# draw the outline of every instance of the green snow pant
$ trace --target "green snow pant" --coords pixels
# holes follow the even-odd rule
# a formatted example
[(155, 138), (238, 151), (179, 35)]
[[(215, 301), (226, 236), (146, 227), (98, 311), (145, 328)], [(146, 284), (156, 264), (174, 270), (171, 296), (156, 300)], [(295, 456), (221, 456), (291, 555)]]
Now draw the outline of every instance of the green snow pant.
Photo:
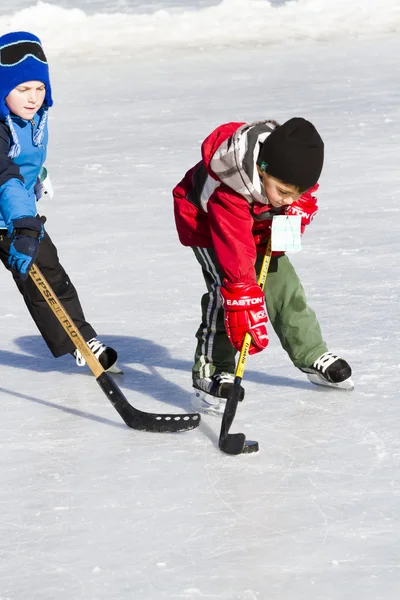
[[(328, 349), (323, 339), (320, 327), (314, 311), (308, 306), (304, 290), (293, 266), (286, 255), (272, 257), (265, 286), (266, 305), (269, 319), (284, 349), (295, 366), (301, 369), (309, 366)], [(211, 376), (215, 371), (235, 373), (235, 357), (237, 352), (230, 343), (226, 333), (224, 322), (224, 311), (221, 304), (220, 291), (223, 275), (213, 249), (192, 247), (196, 257), (201, 266), (208, 291), (201, 299), (202, 322), (196, 334), (197, 344), (192, 375), (194, 379)], [(257, 255), (256, 272), (258, 277), (262, 265), (263, 255)]]

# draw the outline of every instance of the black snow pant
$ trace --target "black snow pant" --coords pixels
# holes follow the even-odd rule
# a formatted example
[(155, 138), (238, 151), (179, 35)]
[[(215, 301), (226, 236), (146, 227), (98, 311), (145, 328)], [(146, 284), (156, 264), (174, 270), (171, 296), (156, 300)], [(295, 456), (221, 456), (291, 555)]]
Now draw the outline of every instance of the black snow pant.
[[(63, 306), (86, 341), (96, 336), (95, 330), (85, 319), (84, 314), (76, 290), (58, 259), (57, 249), (46, 231), (40, 243), (36, 263)], [(73, 353), (76, 348), (42, 296), (32, 279), (28, 277), (26, 281), (22, 281), (13, 275), (16, 284), (35, 323), (53, 356), (58, 357), (69, 353)], [(11, 241), (7, 234), (7, 230), (0, 230), (0, 258), (6, 268), (10, 270), (8, 263), (9, 250)]]

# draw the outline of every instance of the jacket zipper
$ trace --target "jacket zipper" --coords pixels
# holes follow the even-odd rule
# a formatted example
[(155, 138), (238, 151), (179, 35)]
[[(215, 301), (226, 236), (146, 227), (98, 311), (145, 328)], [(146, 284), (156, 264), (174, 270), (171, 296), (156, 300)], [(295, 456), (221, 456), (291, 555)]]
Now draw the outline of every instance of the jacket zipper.
[(34, 138), (35, 132), (35, 130), (36, 124), (34, 120), (35, 119), (30, 119), (30, 121), (32, 128), (32, 143)]

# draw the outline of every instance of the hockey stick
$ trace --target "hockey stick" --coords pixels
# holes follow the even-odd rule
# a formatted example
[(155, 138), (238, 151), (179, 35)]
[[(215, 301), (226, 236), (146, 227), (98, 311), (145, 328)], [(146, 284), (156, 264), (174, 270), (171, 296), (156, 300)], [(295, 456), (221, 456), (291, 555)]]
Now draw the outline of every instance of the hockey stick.
[(103, 368), (71, 319), (37, 266), (33, 264), (29, 273), (31, 278), (65, 331), (68, 335), (85, 360), (101, 388), (111, 403), (120, 415), (128, 427), (139, 430), (155, 432), (176, 432), (185, 431), (196, 428), (200, 423), (200, 415), (196, 413), (184, 414), (162, 414), (143, 412), (133, 407), (125, 397), (113, 379)]
[[(228, 454), (237, 455), (243, 453), (250, 453), (259, 451), (258, 441), (246, 441), (246, 436), (242, 433), (229, 434), (229, 431), (235, 416), (241, 392), (241, 384), (247, 359), (249, 354), (249, 350), (251, 343), (251, 335), (247, 333), (244, 339), (241, 350), (236, 369), (234, 383), (230, 394), (227, 400), (222, 420), (219, 442), (219, 448), (224, 452)], [(271, 259), (271, 238), (269, 238), (259, 277), (257, 282), (260, 286), (263, 291)]]

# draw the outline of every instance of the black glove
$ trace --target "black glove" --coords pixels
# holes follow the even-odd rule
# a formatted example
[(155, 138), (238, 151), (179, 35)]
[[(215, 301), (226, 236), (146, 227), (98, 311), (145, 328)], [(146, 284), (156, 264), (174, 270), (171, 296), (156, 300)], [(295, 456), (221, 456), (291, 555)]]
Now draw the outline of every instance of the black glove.
[(31, 265), (35, 262), (39, 249), (39, 244), (44, 234), (44, 228), (40, 217), (23, 217), (13, 221), (13, 230), (11, 236), (11, 243), (9, 251), (8, 263), (15, 274), (22, 280), (26, 280), (28, 276)]

